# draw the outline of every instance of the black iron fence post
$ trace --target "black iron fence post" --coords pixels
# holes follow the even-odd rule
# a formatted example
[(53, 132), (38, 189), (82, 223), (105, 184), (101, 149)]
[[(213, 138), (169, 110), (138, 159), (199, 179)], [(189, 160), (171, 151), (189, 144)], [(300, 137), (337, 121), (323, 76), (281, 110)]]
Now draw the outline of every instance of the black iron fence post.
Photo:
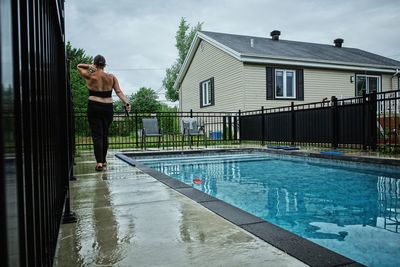
[(368, 134), (368, 129), (366, 129), (366, 118), (368, 118), (369, 117), (367, 113), (369, 110), (368, 105), (369, 107), (369, 103), (367, 103), (367, 98), (366, 93), (367, 92), (363, 91), (362, 96), (362, 112), (361, 116), (362, 122), (362, 138), (363, 150), (366, 150), (367, 148), (367, 142), (366, 137), (369, 133)]
[(264, 110), (264, 106), (262, 106), (261, 109), (261, 132), (262, 141), (261, 143), (263, 147), (265, 144), (265, 125)]
[(238, 121), (239, 125), (238, 129), (239, 133), (238, 134), (238, 139), (240, 145), (241, 143), (241, 124), (242, 126), (241, 121), (241, 110), (239, 110), (238, 113)]
[[(191, 150), (192, 136), (189, 134), (190, 130), (188, 130), (188, 131), (188, 137), (189, 147)], [(194, 110), (190, 109), (190, 118), (193, 118), (193, 111)], [(182, 150), (183, 149), (184, 143), (184, 137), (185, 133), (183, 136)]]
[[(70, 199), (70, 193), (69, 180), (66, 193), (65, 206), (62, 222), (64, 224), (73, 223), (77, 222), (77, 217), (75, 213), (71, 210)], [(69, 176), (72, 177), (73, 175), (73, 170), (71, 166)], [(68, 179), (71, 180), (71, 178)]]
[(228, 140), (231, 141), (232, 141), (232, 116), (228, 116), (227, 119), (228, 117)]
[(73, 167), (75, 164), (75, 156), (76, 152), (75, 145), (75, 118), (73, 106), (73, 96), (71, 84), (70, 79), (70, 59), (68, 58), (66, 59), (67, 67), (66, 71), (67, 87), (67, 93), (69, 97), (70, 98), (66, 100), (67, 102), (67, 108), (68, 112), (67, 116), (68, 122), (69, 139), (70, 149), (71, 155), (69, 156), (71, 164), (70, 167), (71, 168), (69, 178), (70, 181), (76, 181), (77, 179), (74, 175)]
[(232, 117), (233, 119), (233, 140), (236, 141), (238, 140), (237, 130), (238, 128), (238, 119), (236, 115)]
[(370, 145), (372, 150), (375, 151), (377, 148), (377, 103), (377, 94), (375, 90), (371, 95), (370, 93), (370, 111), (371, 133), (371, 143)]
[(223, 125), (222, 129), (223, 133), (222, 136), (223, 134), (223, 141), (226, 141), (227, 139), (226, 123), (226, 116), (224, 116), (222, 117), (223, 121)]
[(135, 138), (136, 148), (140, 147), (139, 146), (139, 138), (138, 134), (139, 136), (138, 123), (138, 114), (136, 110), (135, 113)]
[(332, 104), (331, 109), (332, 136), (332, 148), (336, 149), (338, 146), (338, 113), (337, 98), (334, 96), (332, 96), (331, 99)]
[(62, 220), (62, 224), (69, 223), (73, 223), (77, 221), (76, 214), (71, 210), (70, 199), (70, 190), (69, 181), (77, 180), (76, 179), (73, 174), (74, 154), (75, 144), (74, 140), (75, 140), (74, 114), (72, 97), (72, 93), (70, 81), (70, 61), (68, 58), (66, 61), (66, 81), (67, 91), (66, 93), (67, 97), (65, 101), (65, 109), (67, 112), (66, 116), (67, 116), (66, 126), (68, 134), (69, 140), (69, 149), (64, 150), (66, 155), (67, 161), (63, 163), (68, 166), (66, 172), (68, 172), (68, 178), (65, 182), (66, 191), (64, 212)]
[(291, 145), (294, 146), (295, 144), (296, 135), (295, 120), (295, 118), (294, 103), (292, 100), (291, 105)]

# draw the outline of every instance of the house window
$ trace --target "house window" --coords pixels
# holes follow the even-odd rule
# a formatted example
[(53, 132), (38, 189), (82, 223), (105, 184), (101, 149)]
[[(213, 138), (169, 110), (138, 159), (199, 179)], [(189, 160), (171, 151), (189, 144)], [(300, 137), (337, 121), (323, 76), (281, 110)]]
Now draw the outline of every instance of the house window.
[(290, 99), (295, 99), (296, 97), (296, 80), (295, 73), (297, 73), (293, 70), (289, 70), (277, 69), (275, 71), (275, 98)]
[(304, 70), (300, 68), (296, 69), (282, 69), (282, 67), (275, 68), (274, 66), (266, 66), (266, 100), (291, 100), (304, 101)]
[(214, 79), (212, 78), (209, 79), (204, 81), (200, 83), (200, 107), (204, 107), (214, 105)]
[(372, 75), (356, 75), (356, 96), (362, 96), (363, 92), (368, 93), (376, 92), (380, 92), (381, 90), (381, 78), (380, 76)]

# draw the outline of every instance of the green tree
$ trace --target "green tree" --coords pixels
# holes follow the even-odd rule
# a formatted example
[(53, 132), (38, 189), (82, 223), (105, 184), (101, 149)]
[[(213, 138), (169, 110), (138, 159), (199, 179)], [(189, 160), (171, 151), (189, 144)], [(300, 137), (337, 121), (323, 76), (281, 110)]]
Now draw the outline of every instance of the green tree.
[(203, 23), (198, 22), (196, 26), (192, 27), (186, 22), (185, 18), (181, 18), (178, 30), (175, 37), (176, 41), (176, 45), (175, 45), (178, 50), (178, 57), (171, 67), (166, 69), (166, 75), (163, 81), (163, 85), (166, 89), (166, 98), (171, 101), (175, 101), (179, 100), (179, 93), (173, 86), (175, 82), (182, 65), (187, 55), (188, 51), (197, 31), (201, 31), (202, 25)]
[(93, 59), (91, 56), (86, 55), (85, 50), (79, 48), (73, 48), (69, 41), (66, 46), (67, 57), (70, 61), (70, 80), (73, 98), (74, 112), (85, 111), (87, 106), (88, 92), (85, 81), (80, 75), (76, 67), (80, 63), (88, 64), (92, 63)]
[(119, 99), (115, 101), (114, 100), (113, 107), (113, 111), (116, 112), (123, 112), (125, 111), (124, 107), (124, 103)]
[(161, 112), (178, 112), (178, 108), (174, 106), (175, 107), (171, 107), (164, 103), (160, 103), (160, 107), (158, 111)]
[(160, 103), (158, 100), (158, 96), (156, 92), (152, 89), (151, 88), (141, 87), (137, 92), (129, 97), (129, 101), (132, 105), (132, 112), (145, 113), (157, 112), (160, 108)]

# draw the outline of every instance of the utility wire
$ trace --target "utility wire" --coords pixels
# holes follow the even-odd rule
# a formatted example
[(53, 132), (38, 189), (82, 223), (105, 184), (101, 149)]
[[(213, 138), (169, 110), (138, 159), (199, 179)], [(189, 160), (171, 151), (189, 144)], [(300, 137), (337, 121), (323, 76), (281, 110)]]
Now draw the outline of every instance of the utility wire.
[(144, 67), (139, 67), (137, 68), (109, 68), (108, 71), (135, 71), (152, 70), (164, 70), (167, 68), (160, 68)]

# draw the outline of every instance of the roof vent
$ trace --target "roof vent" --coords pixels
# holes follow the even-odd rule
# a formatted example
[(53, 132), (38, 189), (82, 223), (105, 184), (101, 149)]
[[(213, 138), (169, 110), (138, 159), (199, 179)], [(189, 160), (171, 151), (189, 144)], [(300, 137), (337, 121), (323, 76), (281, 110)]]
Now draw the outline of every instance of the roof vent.
[(250, 45), (253, 49), (254, 45), (254, 40), (252, 37), (250, 40)]
[(341, 48), (344, 41), (343, 39), (339, 38), (338, 38), (334, 40), (335, 47)]
[(275, 30), (270, 33), (270, 34), (272, 38), (272, 40), (279, 40), (279, 35), (280, 37), (281, 32), (277, 30)]

